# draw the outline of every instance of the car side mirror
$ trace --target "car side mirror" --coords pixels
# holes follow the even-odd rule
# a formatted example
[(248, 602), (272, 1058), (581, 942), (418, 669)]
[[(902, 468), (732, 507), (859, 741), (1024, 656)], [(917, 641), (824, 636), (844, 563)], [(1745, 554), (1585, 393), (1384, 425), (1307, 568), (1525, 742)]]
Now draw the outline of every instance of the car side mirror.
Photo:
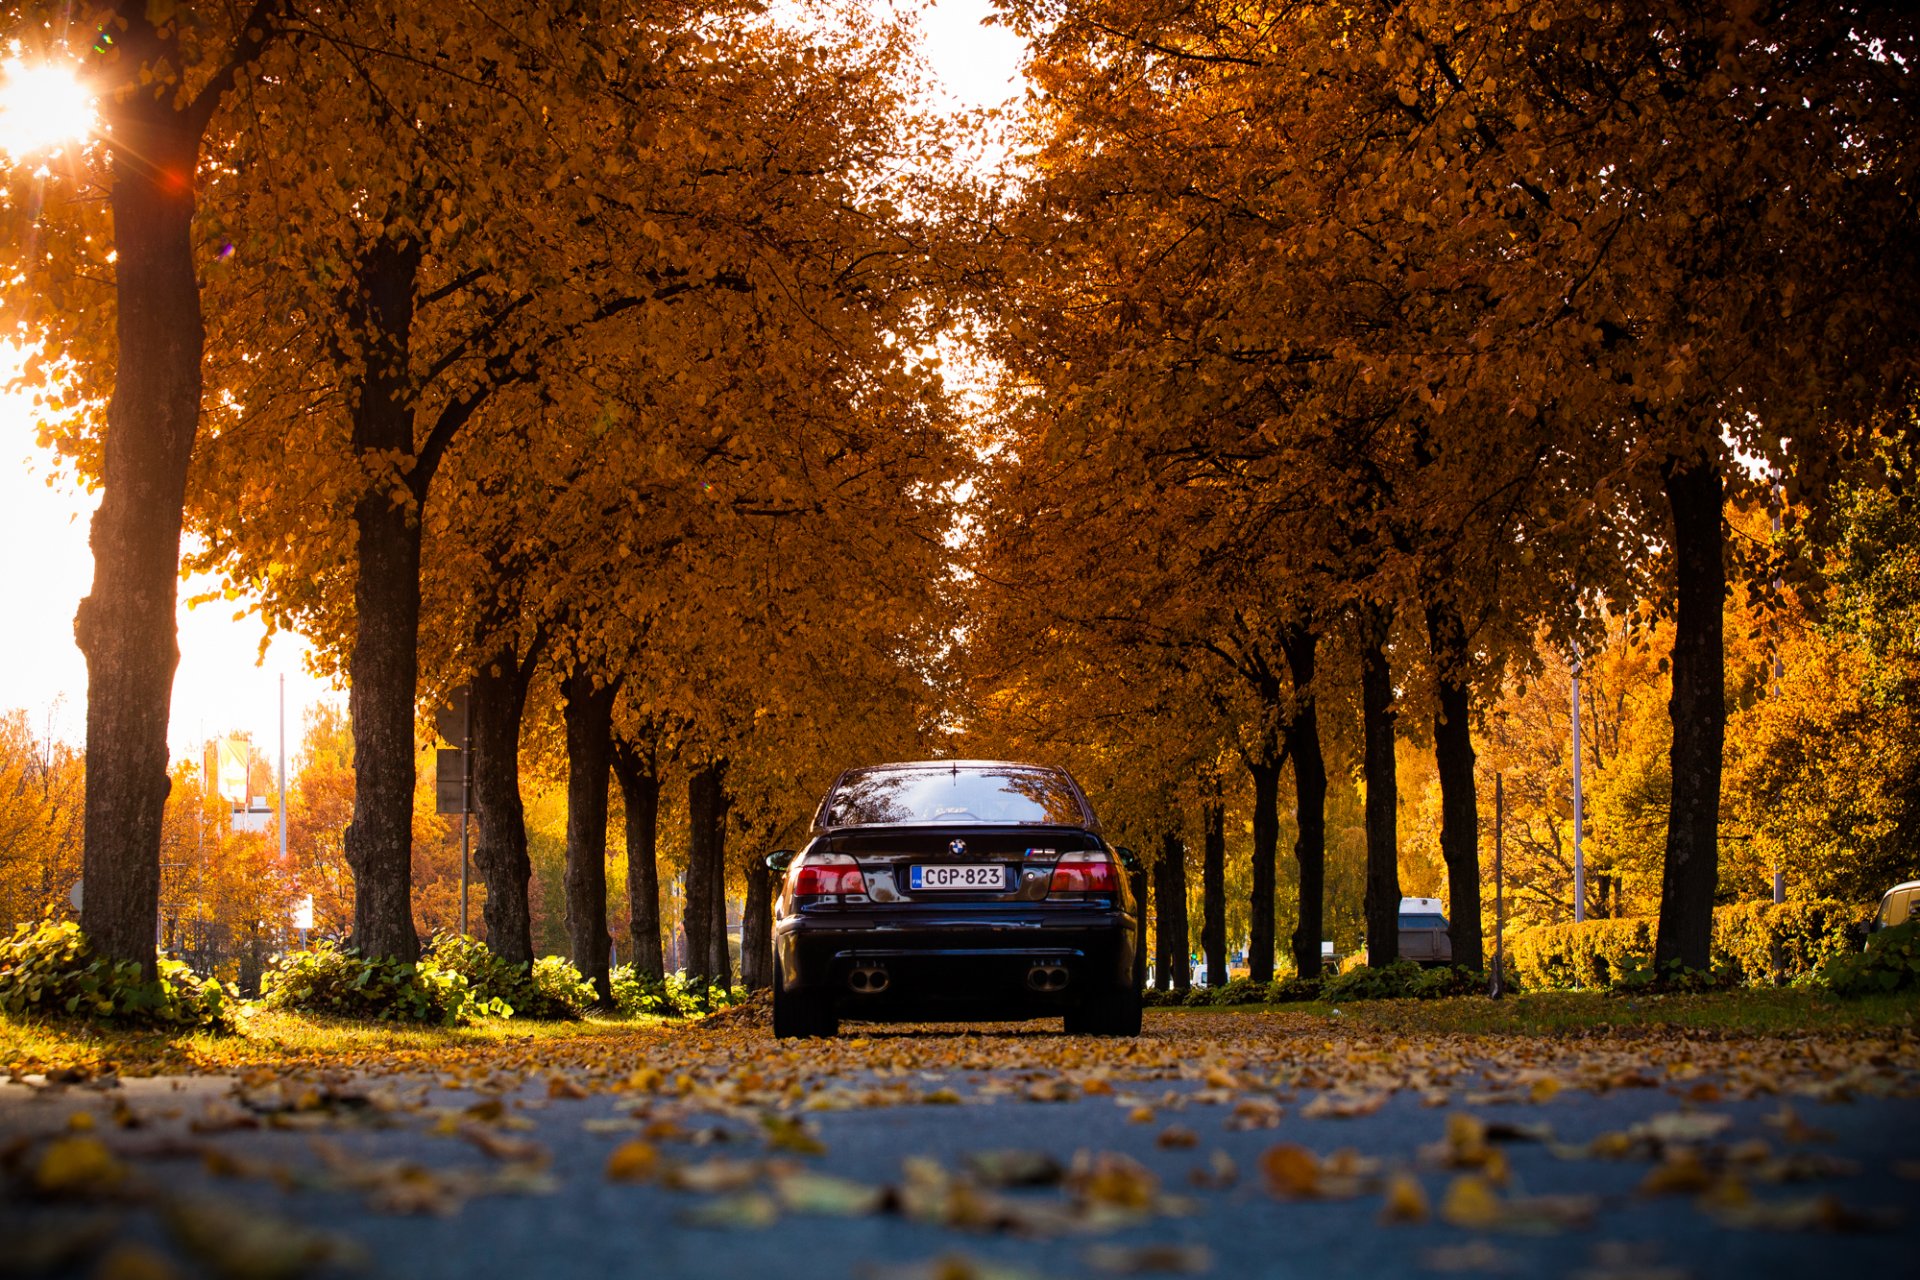
[(1137, 856), (1129, 847), (1116, 847), (1115, 851), (1124, 869), (1131, 873), (1137, 873), (1143, 868)]
[(793, 850), (778, 850), (767, 855), (765, 859), (766, 866), (773, 871), (784, 873), (792, 863), (796, 855)]

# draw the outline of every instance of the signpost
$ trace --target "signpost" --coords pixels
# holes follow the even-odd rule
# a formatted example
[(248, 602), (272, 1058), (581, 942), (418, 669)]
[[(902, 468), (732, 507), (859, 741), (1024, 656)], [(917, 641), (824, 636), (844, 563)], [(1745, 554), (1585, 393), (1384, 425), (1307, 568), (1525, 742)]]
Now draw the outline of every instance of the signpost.
[(469, 746), (471, 723), (468, 685), (462, 685), (449, 692), (449, 702), (435, 711), (435, 724), (440, 737), (453, 745), (436, 751), (436, 813), (460, 814), (461, 822), (460, 916), (462, 936), (469, 932), (469, 819), (471, 812), (471, 764)]

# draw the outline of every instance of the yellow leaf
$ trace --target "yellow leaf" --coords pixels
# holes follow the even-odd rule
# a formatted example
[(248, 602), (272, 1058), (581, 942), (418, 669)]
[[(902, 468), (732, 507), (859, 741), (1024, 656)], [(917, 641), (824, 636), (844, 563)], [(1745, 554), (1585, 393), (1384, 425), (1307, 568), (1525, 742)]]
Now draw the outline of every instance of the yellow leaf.
[(1388, 1180), (1385, 1199), (1380, 1216), (1382, 1223), (1420, 1223), (1427, 1220), (1429, 1209), (1427, 1198), (1419, 1181), (1407, 1173), (1395, 1173)]
[(606, 1167), (606, 1178), (615, 1181), (646, 1181), (657, 1173), (660, 1161), (657, 1148), (642, 1139), (632, 1139), (616, 1148), (610, 1155)]
[(1442, 1202), (1441, 1217), (1452, 1225), (1479, 1230), (1490, 1228), (1498, 1223), (1501, 1217), (1501, 1208), (1499, 1199), (1491, 1184), (1485, 1179), (1476, 1175), (1464, 1175), (1454, 1179)]

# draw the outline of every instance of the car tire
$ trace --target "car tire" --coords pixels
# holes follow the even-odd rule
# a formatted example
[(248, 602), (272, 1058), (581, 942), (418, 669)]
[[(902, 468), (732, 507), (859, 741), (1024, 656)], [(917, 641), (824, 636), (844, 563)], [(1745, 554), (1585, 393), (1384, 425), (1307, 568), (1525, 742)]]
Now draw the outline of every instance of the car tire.
[(1069, 1034), (1083, 1034), (1107, 1036), (1138, 1036), (1142, 1026), (1143, 999), (1141, 990), (1133, 987), (1111, 989), (1093, 997), (1083, 1004), (1066, 1012), (1065, 1029)]
[(773, 998), (773, 1031), (776, 1038), (834, 1037), (838, 1031), (838, 1020), (828, 993), (803, 989), (795, 991), (788, 990), (777, 958), (774, 965)]

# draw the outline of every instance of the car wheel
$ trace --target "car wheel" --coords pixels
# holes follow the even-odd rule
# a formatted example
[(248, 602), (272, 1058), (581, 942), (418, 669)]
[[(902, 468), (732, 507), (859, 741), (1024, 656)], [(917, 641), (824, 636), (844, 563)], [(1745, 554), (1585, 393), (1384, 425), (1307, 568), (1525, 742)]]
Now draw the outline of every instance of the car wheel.
[(1141, 1032), (1143, 1003), (1142, 994), (1139, 988), (1127, 987), (1111, 989), (1090, 999), (1086, 1003), (1068, 1011), (1065, 1020), (1065, 1030), (1070, 1034), (1084, 1034), (1108, 1036), (1136, 1036)]
[(838, 1020), (827, 993), (807, 990), (788, 991), (777, 958), (774, 965), (773, 998), (773, 1029), (775, 1038), (832, 1037), (838, 1034)]

